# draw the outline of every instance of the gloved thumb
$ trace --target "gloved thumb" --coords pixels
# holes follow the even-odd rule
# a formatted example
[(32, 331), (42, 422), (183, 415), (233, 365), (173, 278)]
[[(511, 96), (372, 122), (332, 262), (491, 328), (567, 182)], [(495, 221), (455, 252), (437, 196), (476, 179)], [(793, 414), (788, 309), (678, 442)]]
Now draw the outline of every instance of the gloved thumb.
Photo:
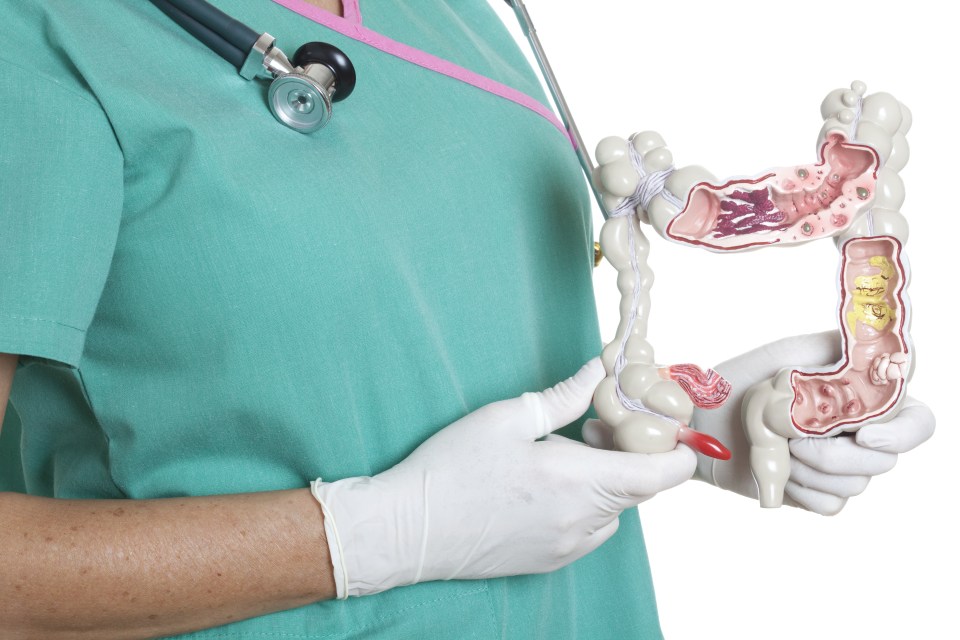
[[(756, 382), (775, 376), (783, 367), (804, 367), (821, 366), (837, 362), (842, 354), (840, 335), (836, 330), (785, 338), (758, 348), (717, 365), (714, 369), (734, 385), (735, 390), (743, 391)], [(728, 402), (727, 407), (733, 406)]]
[(896, 453), (906, 453), (929, 439), (934, 433), (936, 421), (930, 409), (918, 400), (908, 396), (898, 414), (889, 421), (867, 425), (856, 433), (856, 444), (878, 451)]
[(587, 363), (573, 376), (543, 391), (525, 393), (516, 400), (523, 403), (522, 417), (513, 434), (524, 440), (536, 440), (572, 422), (584, 414), (590, 404), (596, 387), (606, 374), (603, 365), (598, 357)]

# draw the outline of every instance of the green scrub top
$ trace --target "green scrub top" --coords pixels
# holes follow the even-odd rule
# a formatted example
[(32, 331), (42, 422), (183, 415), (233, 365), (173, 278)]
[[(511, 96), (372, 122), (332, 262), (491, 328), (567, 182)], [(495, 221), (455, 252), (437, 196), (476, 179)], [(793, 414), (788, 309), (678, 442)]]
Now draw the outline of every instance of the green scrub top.
[[(367, 0), (360, 13), (327, 27), (270, 0), (216, 0), (214, 4), (257, 30), (269, 30), (288, 53), (307, 40), (327, 40), (347, 52), (357, 68), (358, 86), (324, 130), (305, 136), (279, 125), (267, 111), (264, 85), (250, 82), (144, 0), (0, 0), (0, 19), (17, 52), (0, 53), (0, 351), (24, 354), (14, 382), (2, 460), (6, 488), (62, 498), (148, 498), (252, 492), (304, 487), (318, 475), (327, 480), (376, 474), (397, 463), (437, 430), (486, 403), (550, 385), (569, 375), (601, 349), (592, 289), (592, 233), (587, 192), (569, 141), (542, 115), (502, 97), (398, 57), (370, 43), (388, 37), (546, 102), (535, 75), (487, 2), (469, 0)], [(638, 517), (632, 510), (623, 516), (619, 532), (598, 551), (558, 572), (493, 580), (426, 583), (347, 601), (324, 602), (184, 636), (205, 639), (648, 638), (661, 636)], [(22, 473), (11, 473), (11, 446), (19, 448)]]

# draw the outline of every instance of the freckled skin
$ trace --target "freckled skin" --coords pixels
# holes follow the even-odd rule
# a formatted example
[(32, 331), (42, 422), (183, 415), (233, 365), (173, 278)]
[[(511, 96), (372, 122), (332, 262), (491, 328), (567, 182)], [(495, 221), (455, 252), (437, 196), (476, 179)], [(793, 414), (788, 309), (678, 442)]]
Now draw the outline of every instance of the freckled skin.
[[(319, 506), (307, 489), (287, 491), (160, 500), (66, 500), (0, 492), (0, 638), (42, 638), (46, 640), (111, 640), (176, 635), (335, 597), (335, 585)], [(18, 357), (0, 353), (0, 424), (5, 412)]]
[(142, 638), (180, 634), (336, 596), (319, 507), (307, 489), (285, 492), (192, 498), (186, 501), (160, 500), (125, 501), (121, 511), (116, 500), (91, 501), (59, 500), (14, 494), (0, 494), (0, 552), (4, 553), (3, 577), (0, 581), (0, 638), (21, 637), (87, 639)]
[[(0, 638), (41, 638), (45, 640), (102, 640), (158, 637), (185, 633), (336, 597), (320, 508), (307, 489), (169, 500), (81, 501), (58, 500), (0, 492)], [(0, 353), (0, 425), (4, 417), (18, 356)], [(343, 16), (341, 0), (305, 0), (324, 10)], [(235, 534), (242, 524), (244, 535)]]

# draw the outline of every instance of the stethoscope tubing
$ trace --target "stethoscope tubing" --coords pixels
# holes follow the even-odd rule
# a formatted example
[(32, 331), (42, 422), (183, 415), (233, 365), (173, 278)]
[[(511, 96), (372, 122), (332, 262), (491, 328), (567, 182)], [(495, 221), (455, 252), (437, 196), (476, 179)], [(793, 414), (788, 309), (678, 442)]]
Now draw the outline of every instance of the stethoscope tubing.
[[(189, 33), (231, 64), (243, 75), (245, 66), (250, 59), (253, 50), (261, 34), (203, 0), (149, 0), (157, 7)], [(593, 180), (595, 166), (585, 145), (526, 8), (522, 0), (506, 0), (507, 4), (513, 9), (545, 80), (547, 86), (573, 144), (580, 164), (596, 201), (604, 217), (608, 215)]]
[(605, 207), (601, 196), (594, 182), (595, 165), (584, 142), (568, 105), (560, 88), (559, 83), (553, 71), (529, 14), (522, 0), (504, 0), (513, 9), (536, 60), (561, 118), (574, 145), (578, 159), (598, 207), (605, 218), (609, 215)]
[(260, 34), (233, 18), (203, 0), (149, 0), (184, 29), (216, 53), (236, 67), (238, 71), (242, 68), (249, 54)]

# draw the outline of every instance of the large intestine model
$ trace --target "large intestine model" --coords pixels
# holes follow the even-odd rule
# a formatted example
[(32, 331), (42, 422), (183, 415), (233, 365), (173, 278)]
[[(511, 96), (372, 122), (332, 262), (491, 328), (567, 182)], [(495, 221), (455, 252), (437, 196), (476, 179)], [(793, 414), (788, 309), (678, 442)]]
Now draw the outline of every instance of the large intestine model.
[(910, 309), (906, 291), (909, 274), (903, 250), (909, 227), (899, 210), (905, 196), (899, 173), (909, 156), (905, 135), (911, 124), (910, 111), (887, 92), (865, 96), (867, 86), (857, 81), (848, 88), (830, 92), (820, 106), (824, 122), (817, 144), (819, 155), (817, 163), (769, 170), (750, 178), (719, 181), (700, 166), (676, 168), (661, 136), (653, 132), (636, 133), (628, 140), (610, 136), (599, 143), (594, 181), (609, 216), (601, 231), (601, 249), (618, 273), (621, 318), (615, 338), (601, 354), (607, 375), (596, 391), (594, 402), (599, 418), (613, 429), (615, 443), (621, 449), (647, 453), (671, 450), (680, 440), (715, 458), (727, 459), (731, 455), (720, 443), (689, 428), (694, 406), (720, 407), (731, 387), (711, 369), (705, 372), (692, 365), (660, 366), (654, 364), (652, 348), (646, 339), (652, 272), (647, 264), (648, 244), (639, 223), (651, 224), (667, 240), (720, 252), (744, 251), (772, 245), (791, 245), (833, 236), (840, 250), (839, 319), (844, 354), (838, 364), (820, 368), (789, 367), (747, 390), (742, 406), (743, 423), (750, 446), (750, 460), (762, 507), (780, 507), (790, 470), (789, 438), (828, 437), (893, 417), (906, 394), (905, 387), (911, 366)]

